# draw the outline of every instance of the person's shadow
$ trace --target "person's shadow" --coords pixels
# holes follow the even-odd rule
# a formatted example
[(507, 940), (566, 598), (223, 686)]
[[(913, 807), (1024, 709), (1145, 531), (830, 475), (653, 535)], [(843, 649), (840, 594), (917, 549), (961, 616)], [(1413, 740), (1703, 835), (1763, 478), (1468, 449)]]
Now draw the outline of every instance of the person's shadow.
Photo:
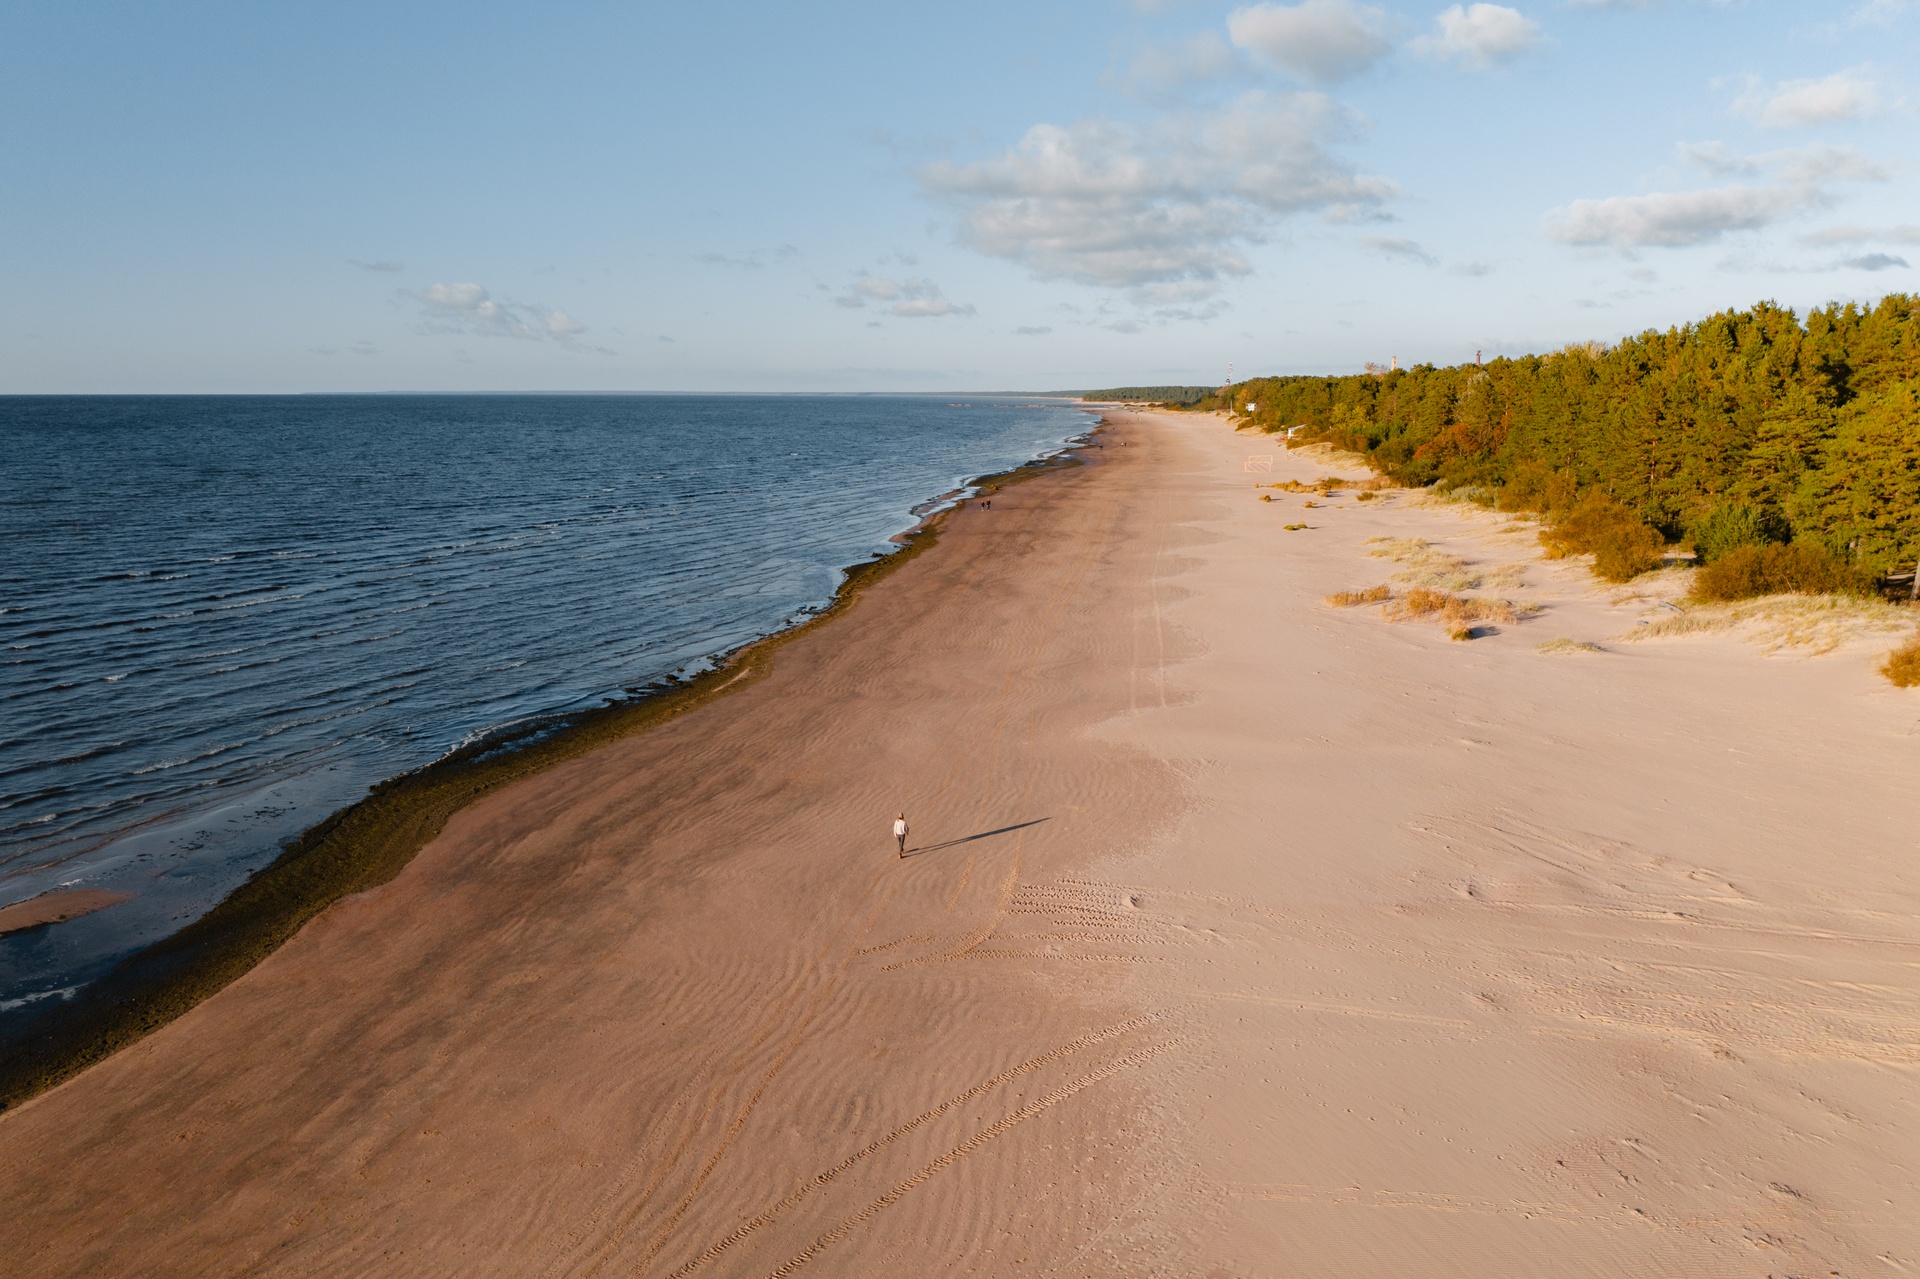
[(1051, 818), (1042, 818), (929, 845), (907, 849), (901, 856), (910, 857), (940, 851), (968, 843), (1010, 833), (1043, 823)]

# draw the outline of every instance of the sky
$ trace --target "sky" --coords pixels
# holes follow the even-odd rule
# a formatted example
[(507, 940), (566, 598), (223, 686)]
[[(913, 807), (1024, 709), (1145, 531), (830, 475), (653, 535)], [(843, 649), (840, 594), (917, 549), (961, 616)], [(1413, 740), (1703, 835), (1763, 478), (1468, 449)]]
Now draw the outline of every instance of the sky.
[(1669, 327), (1764, 299), (1806, 308), (1920, 289), (1920, 0), (1518, 0), (1514, 5), (1331, 1), (1231, 4), (1186, 0), (742, 3), (233, 3), (7, 0), (0, 21), (0, 393), (418, 391), (1034, 391), (1359, 370), (1366, 362), (1460, 362)]

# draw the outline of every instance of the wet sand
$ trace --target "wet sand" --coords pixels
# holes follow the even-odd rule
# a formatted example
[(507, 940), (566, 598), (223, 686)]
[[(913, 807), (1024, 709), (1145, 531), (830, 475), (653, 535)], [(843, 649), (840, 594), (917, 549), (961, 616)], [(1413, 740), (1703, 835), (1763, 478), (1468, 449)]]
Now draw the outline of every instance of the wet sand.
[[(1277, 452), (1206, 417), (1116, 416), (1115, 447), (950, 516), (937, 545), (780, 653), (766, 681), (473, 804), (391, 884), (336, 905), (245, 978), (143, 1042), (0, 1120), (1, 1272), (43, 1275), (1345, 1275), (1898, 1274), (1919, 1264), (1920, 866), (1902, 804), (1920, 759), (1920, 703), (1878, 680), (1862, 645), (1809, 661), (1720, 635), (1620, 645), (1638, 614), (1488, 515), (1387, 500), (1257, 501), (1253, 483), (1320, 473), (1298, 454), (1250, 476), (1245, 458)], [(1466, 559), (1513, 562), (1542, 615), (1465, 644), (1320, 597), (1382, 580), (1394, 566), (1363, 554), (1377, 536), (1422, 536)], [(887, 827), (902, 806), (913, 821), (912, 856), (896, 858)], [(1561, 634), (1607, 651), (1543, 656), (1537, 642)]]
[(78, 889), (49, 892), (0, 909), (0, 936), (27, 929), (66, 921), (130, 899), (130, 894), (99, 889)]

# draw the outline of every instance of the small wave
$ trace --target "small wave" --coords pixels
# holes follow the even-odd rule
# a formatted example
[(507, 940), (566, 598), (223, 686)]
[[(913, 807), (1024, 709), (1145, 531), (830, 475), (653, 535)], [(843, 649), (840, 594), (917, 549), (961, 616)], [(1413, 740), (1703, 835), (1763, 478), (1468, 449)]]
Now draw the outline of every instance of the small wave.
[(12, 999), (0, 1000), (0, 1012), (11, 1011), (50, 998), (71, 999), (78, 992), (79, 986), (70, 986), (62, 988), (43, 991)]

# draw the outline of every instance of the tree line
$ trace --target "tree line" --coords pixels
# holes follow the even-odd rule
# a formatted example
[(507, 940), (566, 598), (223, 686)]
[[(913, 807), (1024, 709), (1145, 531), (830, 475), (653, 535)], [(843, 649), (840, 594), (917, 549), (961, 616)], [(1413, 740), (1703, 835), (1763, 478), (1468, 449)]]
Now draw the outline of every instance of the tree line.
[(1604, 575), (1620, 579), (1655, 564), (1673, 542), (1691, 546), (1705, 565), (1726, 558), (1722, 576), (1747, 576), (1751, 594), (1779, 585), (1770, 572), (1861, 586), (1920, 560), (1920, 297), (1893, 293), (1872, 306), (1833, 303), (1805, 317), (1769, 302), (1605, 346), (1591, 342), (1544, 354), (1444, 367), (1429, 364), (1336, 377), (1252, 378), (1189, 403), (1233, 410), (1266, 432), (1294, 429), (1289, 442), (1324, 441), (1362, 454), (1399, 484), (1450, 488), (1492, 506), (1544, 513), (1568, 550), (1594, 550)]
[(1218, 394), (1220, 388), (1187, 386), (1151, 386), (1110, 388), (1079, 393), (1084, 401), (1109, 401), (1142, 402), (1180, 406), (1196, 405)]

